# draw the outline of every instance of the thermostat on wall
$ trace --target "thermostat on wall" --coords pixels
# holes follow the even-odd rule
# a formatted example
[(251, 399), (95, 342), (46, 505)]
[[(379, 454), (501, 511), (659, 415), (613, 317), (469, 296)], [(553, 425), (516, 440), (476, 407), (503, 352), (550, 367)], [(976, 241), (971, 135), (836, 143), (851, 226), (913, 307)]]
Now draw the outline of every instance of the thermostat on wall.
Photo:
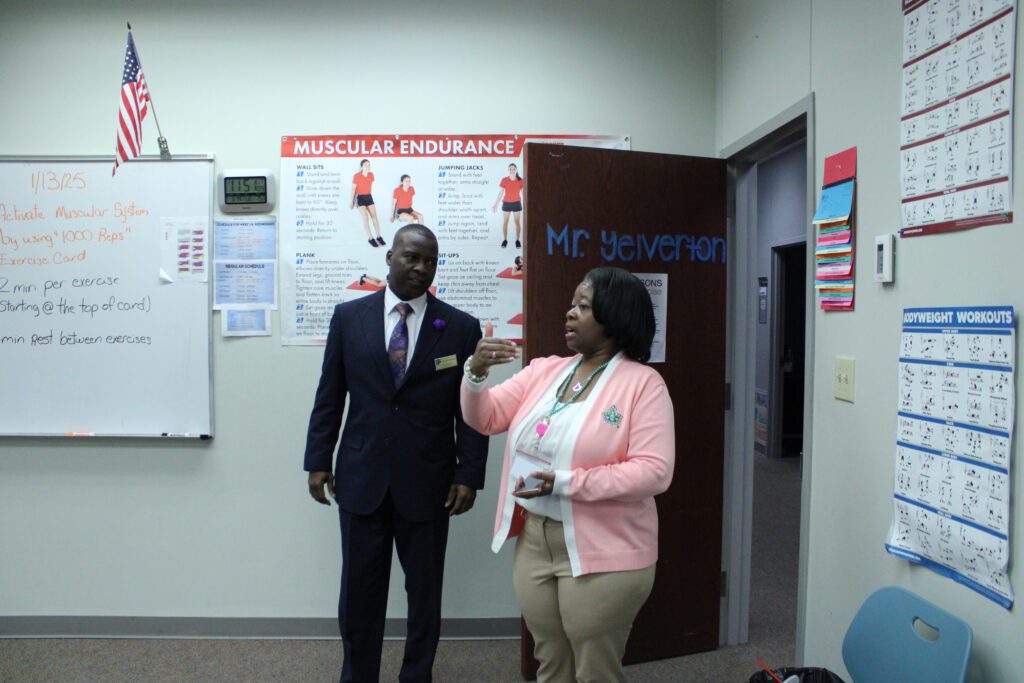
[(269, 213), (275, 205), (273, 199), (276, 193), (276, 182), (273, 172), (268, 169), (234, 169), (222, 171), (218, 174), (217, 189), (220, 208), (223, 213)]
[(891, 283), (894, 279), (894, 238), (892, 234), (876, 235), (875, 242), (875, 281), (883, 283)]

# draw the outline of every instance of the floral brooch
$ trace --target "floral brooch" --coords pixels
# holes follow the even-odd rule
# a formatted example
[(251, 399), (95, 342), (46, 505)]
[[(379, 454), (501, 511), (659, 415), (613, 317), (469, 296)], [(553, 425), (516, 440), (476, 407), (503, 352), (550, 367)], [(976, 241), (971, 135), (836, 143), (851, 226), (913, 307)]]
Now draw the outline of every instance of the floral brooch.
[(602, 413), (602, 417), (606, 423), (618, 429), (621, 425), (623, 417), (614, 404), (610, 408)]

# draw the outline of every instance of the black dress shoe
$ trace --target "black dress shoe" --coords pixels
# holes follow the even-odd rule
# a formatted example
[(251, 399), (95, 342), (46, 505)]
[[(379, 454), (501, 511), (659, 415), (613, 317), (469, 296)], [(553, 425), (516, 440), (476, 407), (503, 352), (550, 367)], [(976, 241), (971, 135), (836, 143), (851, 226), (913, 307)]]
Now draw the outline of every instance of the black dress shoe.
[(517, 239), (515, 242), (515, 247), (517, 248), (521, 248), (521, 241)]
[(378, 247), (376, 240), (372, 239), (368, 239), (368, 243), (373, 247), (375, 248)]
[(502, 249), (503, 248), (507, 247), (508, 242), (507, 240), (503, 240), (501, 244)]
[(378, 236), (376, 239), (377, 243), (381, 246), (386, 246), (387, 242), (383, 239), (383, 237)]

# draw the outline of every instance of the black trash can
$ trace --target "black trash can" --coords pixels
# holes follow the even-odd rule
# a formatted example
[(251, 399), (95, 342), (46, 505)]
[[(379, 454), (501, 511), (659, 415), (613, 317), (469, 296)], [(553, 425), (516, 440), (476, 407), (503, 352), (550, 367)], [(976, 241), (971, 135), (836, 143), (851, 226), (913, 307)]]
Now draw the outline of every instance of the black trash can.
[[(776, 676), (783, 681), (794, 675), (798, 676), (799, 683), (845, 683), (842, 679), (827, 669), (812, 667), (790, 667), (772, 670)], [(761, 670), (752, 675), (747, 683), (779, 683), (767, 671)]]

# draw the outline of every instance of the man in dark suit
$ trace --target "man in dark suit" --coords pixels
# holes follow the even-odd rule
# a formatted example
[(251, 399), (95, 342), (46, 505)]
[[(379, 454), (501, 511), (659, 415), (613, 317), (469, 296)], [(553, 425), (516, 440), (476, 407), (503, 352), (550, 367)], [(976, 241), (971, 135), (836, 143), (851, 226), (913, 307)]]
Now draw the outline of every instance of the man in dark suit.
[[(427, 227), (412, 223), (399, 229), (387, 254), (390, 281), (386, 290), (336, 306), (330, 325), (320, 380), (309, 424), (304, 467), (309, 473), (309, 491), (314, 499), (329, 506), (324, 487), (339, 504), (343, 562), (338, 618), (345, 651), (341, 683), (378, 681), (393, 544), (405, 573), (408, 602), (408, 629), (400, 682), (429, 682), (439, 634), (443, 569), (449, 517), (469, 511), (483, 482), (488, 440), (464, 424), (458, 403), (464, 363), (481, 337), (478, 320), (438, 300), (428, 292), (436, 271), (439, 245)], [(348, 412), (332, 475), (332, 458), (348, 396)]]

